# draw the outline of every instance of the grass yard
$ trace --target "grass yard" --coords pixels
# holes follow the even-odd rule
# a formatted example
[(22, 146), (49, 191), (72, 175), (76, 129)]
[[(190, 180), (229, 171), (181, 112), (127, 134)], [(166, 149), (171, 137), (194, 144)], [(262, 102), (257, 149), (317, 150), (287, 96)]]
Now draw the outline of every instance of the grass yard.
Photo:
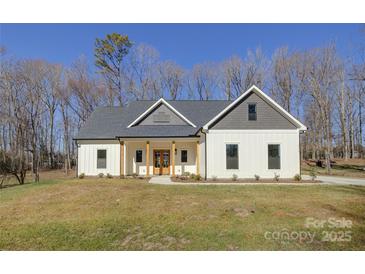
[[(330, 186), (326, 185), (310, 186), (176, 186), (150, 185), (139, 179), (69, 179), (45, 180), (39, 183), (0, 189), (0, 250), (365, 250), (365, 187), (353, 186)], [(307, 217), (323, 220), (330, 218), (352, 220), (352, 228), (306, 228), (304, 224)], [(265, 238), (266, 233), (276, 232), (288, 231), (293, 238), (287, 240)], [(350, 231), (351, 241), (322, 241), (326, 236), (324, 231), (333, 231), (331, 239), (343, 239), (341, 232)], [(303, 231), (316, 234), (313, 241), (295, 239), (295, 232)]]
[[(342, 159), (334, 159), (335, 163), (332, 168), (331, 173), (330, 175), (337, 176), (349, 177), (360, 178), (365, 178), (365, 159), (349, 159), (346, 161)], [(311, 170), (313, 167), (309, 166), (306, 162), (302, 162), (302, 172), (303, 174), (307, 174), (309, 175)], [(318, 175), (324, 175), (328, 176), (329, 174), (327, 172), (326, 168), (316, 167), (315, 166), (314, 169)]]

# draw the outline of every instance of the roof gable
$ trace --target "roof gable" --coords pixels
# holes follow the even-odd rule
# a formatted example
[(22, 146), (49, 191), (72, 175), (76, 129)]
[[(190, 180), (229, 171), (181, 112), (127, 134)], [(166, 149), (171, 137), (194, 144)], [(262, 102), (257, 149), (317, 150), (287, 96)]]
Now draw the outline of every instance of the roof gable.
[(255, 93), (264, 100), (272, 107), (280, 113), (290, 121), (294, 123), (297, 127), (298, 129), (303, 130), (307, 130), (307, 127), (300, 122), (300, 121), (295, 118), (272, 99), (262, 91), (260, 89), (253, 85), (252, 87), (245, 92), (235, 100), (208, 122), (203, 126), (203, 129), (207, 130), (208, 129), (213, 125), (221, 118), (229, 112), (233, 110), (235, 107), (237, 105), (246, 97), (251, 93), (253, 92)]
[(164, 104), (162, 102), (161, 104), (157, 106), (141, 120), (137, 123), (136, 122), (135, 126), (143, 126), (162, 125), (189, 125), (189, 124), (169, 108)]
[[(178, 111), (162, 98), (157, 101), (143, 113), (139, 116), (131, 123), (126, 127), (129, 128), (136, 125), (144, 119), (149, 115), (154, 112), (157, 108), (160, 108), (163, 104), (165, 107), (165, 109), (167, 109), (171, 111), (171, 113), (173, 113), (178, 117), (189, 125), (195, 128), (197, 126), (193, 123)], [(160, 119), (160, 123), (162, 122), (162, 115), (158, 118), (156, 119)], [(165, 114), (165, 120), (167, 115), (169, 114)]]

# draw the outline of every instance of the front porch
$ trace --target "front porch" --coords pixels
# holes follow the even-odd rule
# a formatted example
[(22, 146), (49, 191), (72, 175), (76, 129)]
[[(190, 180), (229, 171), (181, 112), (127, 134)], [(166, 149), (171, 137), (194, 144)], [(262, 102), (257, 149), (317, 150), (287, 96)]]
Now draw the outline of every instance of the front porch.
[(187, 172), (201, 175), (200, 174), (201, 160), (201, 148), (199, 136), (194, 138), (131, 138), (119, 139), (120, 147), (120, 175), (123, 176), (136, 175), (151, 176), (168, 175), (172, 176), (181, 175)]

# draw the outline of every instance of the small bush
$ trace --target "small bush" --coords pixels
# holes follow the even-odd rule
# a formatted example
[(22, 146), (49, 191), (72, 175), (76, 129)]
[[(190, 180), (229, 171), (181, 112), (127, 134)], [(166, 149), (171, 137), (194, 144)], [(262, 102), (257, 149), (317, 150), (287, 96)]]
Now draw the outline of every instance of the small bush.
[(313, 167), (310, 171), (310, 175), (313, 182), (316, 178), (317, 176), (317, 174), (316, 169), (314, 168)]
[(279, 181), (280, 175), (275, 173), (274, 175), (274, 179), (275, 181)]
[(213, 174), (212, 179), (213, 181), (217, 181), (217, 179), (218, 177), (214, 175)]
[(254, 177), (256, 181), (259, 181), (260, 180), (260, 176), (256, 174), (255, 173)]
[(98, 176), (99, 178), (103, 178), (104, 176), (104, 174), (103, 173), (99, 173)]
[(192, 173), (190, 174), (189, 175), (190, 179), (194, 180), (195, 179), (195, 175), (196, 174)]
[(194, 178), (196, 181), (200, 181), (202, 179), (201, 175), (198, 174), (194, 176), (196, 177)]
[(190, 176), (190, 172), (183, 172), (182, 176), (189, 177)]
[(302, 179), (301, 175), (300, 174), (296, 174), (294, 177), (294, 180), (297, 181), (301, 181)]
[(78, 177), (80, 178), (78, 179), (83, 179), (85, 176), (84, 172), (83, 174), (82, 172)]
[(234, 174), (232, 176), (232, 180), (235, 181), (239, 180), (238, 179), (238, 175)]
[(108, 172), (106, 177), (110, 179), (114, 177), (109, 173)]

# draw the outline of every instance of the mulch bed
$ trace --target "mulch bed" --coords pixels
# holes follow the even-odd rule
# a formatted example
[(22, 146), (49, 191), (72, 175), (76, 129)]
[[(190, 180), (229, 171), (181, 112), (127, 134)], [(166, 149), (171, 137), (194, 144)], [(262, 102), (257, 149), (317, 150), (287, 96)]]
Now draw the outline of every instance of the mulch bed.
[(319, 183), (322, 181), (314, 180), (315, 181), (309, 180), (305, 180), (297, 181), (290, 179), (279, 179), (279, 181), (276, 181), (272, 179), (262, 179), (258, 180), (250, 179), (238, 179), (235, 181), (231, 179), (219, 179), (215, 180), (211, 179), (205, 180), (195, 180), (188, 178), (189, 179), (184, 179), (177, 177), (171, 177), (172, 182), (187, 183), (205, 183), (203, 182), (210, 183), (255, 183), (259, 184), (272, 183), (294, 183), (298, 184), (305, 183)]

